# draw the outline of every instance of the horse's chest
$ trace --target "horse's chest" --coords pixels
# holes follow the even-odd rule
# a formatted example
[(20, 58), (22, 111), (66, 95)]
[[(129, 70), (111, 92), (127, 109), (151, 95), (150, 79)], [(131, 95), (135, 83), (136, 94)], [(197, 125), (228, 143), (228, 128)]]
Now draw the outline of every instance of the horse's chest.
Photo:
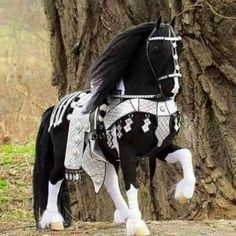
[[(178, 110), (174, 100), (170, 100), (162, 102), (158, 102), (146, 99), (134, 98), (136, 99), (130, 99), (122, 102), (118, 99), (113, 99), (110, 103), (106, 116), (104, 118), (104, 123), (107, 130), (107, 142), (109, 147), (118, 149), (118, 140), (125, 136), (126, 134), (138, 129), (143, 133), (154, 132), (157, 139), (157, 146), (161, 147), (163, 143), (171, 133), (178, 131), (179, 127), (179, 121)], [(137, 125), (137, 120), (138, 119), (134, 120), (136, 112), (146, 114), (138, 118), (143, 120), (138, 120), (139, 125)], [(155, 117), (155, 127), (153, 124), (153, 117)], [(136, 134), (135, 139), (136, 138), (139, 138)], [(134, 132), (135, 134), (140, 132)]]

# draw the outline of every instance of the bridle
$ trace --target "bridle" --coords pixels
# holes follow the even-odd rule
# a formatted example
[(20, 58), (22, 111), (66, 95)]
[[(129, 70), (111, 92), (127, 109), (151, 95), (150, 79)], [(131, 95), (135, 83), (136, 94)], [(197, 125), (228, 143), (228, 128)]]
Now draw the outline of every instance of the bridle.
[[(176, 35), (173, 28), (168, 24), (166, 24), (169, 30), (169, 36), (153, 36), (157, 29), (153, 29), (147, 40), (146, 47), (146, 54), (149, 65), (154, 76), (157, 82), (159, 88), (160, 94), (150, 95), (112, 95), (109, 97), (116, 98), (125, 99), (140, 98), (153, 99), (164, 100), (168, 100), (173, 99), (170, 97), (165, 97), (163, 94), (162, 89), (160, 83), (160, 81), (170, 78), (174, 78), (176, 80), (180, 77), (182, 77), (182, 74), (180, 72), (180, 67), (178, 62), (177, 45), (177, 41), (181, 41), (182, 40), (180, 36), (176, 36)], [(156, 40), (162, 40), (169, 41), (171, 42), (172, 50), (172, 56), (174, 63), (174, 69), (173, 73), (158, 77), (155, 70), (150, 58), (149, 53), (149, 43), (150, 41), (154, 41)]]
[[(169, 30), (169, 36), (153, 36), (153, 35), (156, 31), (156, 29), (153, 30), (149, 36), (147, 40), (146, 49), (146, 53), (149, 65), (156, 80), (158, 84), (162, 98), (163, 96), (162, 90), (160, 85), (160, 81), (170, 78), (173, 78), (177, 80), (180, 77), (182, 77), (182, 74), (180, 72), (180, 67), (178, 62), (177, 45), (177, 41), (181, 41), (181, 37), (176, 35), (172, 27), (168, 24), (166, 24)], [(149, 54), (149, 42), (152, 41), (157, 41), (155, 40), (169, 41), (171, 42), (172, 50), (172, 55), (174, 63), (174, 69), (173, 73), (158, 77), (151, 61)]]

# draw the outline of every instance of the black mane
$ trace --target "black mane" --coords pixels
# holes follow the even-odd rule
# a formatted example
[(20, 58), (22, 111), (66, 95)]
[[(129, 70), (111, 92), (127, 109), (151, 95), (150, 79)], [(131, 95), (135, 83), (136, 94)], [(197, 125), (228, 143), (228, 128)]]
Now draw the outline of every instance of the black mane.
[(111, 93), (114, 88), (115, 84), (120, 80), (126, 68), (128, 67), (139, 44), (146, 40), (148, 36), (151, 32), (155, 26), (155, 22), (149, 22), (135, 26), (123, 32), (118, 34), (108, 45), (104, 51), (93, 66), (91, 71), (90, 76), (92, 91), (92, 96), (86, 108), (86, 112), (92, 111), (98, 106), (102, 104), (107, 96)]

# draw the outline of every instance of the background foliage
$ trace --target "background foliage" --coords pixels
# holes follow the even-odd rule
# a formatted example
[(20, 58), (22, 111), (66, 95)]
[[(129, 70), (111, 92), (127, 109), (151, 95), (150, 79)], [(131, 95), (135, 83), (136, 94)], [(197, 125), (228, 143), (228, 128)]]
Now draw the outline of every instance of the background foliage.
[(50, 86), (51, 68), (51, 64), (49, 52), (49, 43), (47, 26), (43, 9), (42, 2), (33, 0), (0, 0), (0, 226), (5, 227), (14, 221), (29, 222), (33, 222), (32, 211), (32, 190), (31, 186), (32, 176), (32, 168), (34, 160), (34, 141), (41, 114), (46, 108), (55, 102), (56, 98), (56, 89)]
[(50, 86), (51, 66), (49, 51), (48, 33), (42, 3), (41, 1), (26, 0), (0, 0), (0, 142), (6, 142), (10, 140), (16, 142), (24, 142), (34, 137), (37, 129), (39, 118), (44, 109), (54, 102), (56, 98), (55, 90)]

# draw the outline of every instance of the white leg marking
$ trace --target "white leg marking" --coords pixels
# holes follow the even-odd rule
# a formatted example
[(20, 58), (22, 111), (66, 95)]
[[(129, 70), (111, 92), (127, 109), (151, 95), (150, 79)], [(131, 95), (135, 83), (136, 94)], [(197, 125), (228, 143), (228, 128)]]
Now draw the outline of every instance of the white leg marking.
[(59, 212), (58, 209), (57, 203), (59, 191), (63, 180), (60, 180), (54, 185), (49, 182), (48, 189), (48, 198), (46, 210), (44, 212), (42, 216), (39, 224), (40, 226), (40, 228), (45, 229), (50, 227), (51, 223), (55, 222), (59, 222), (63, 223), (64, 222), (63, 218)]
[(181, 199), (179, 198), (184, 197), (188, 199), (191, 199), (193, 195), (195, 187), (196, 180), (193, 169), (192, 160), (192, 156), (191, 152), (187, 149), (180, 149), (176, 151), (167, 155), (166, 160), (167, 162), (172, 163), (179, 161), (182, 167), (183, 171), (183, 179), (177, 184), (175, 194), (175, 198), (177, 199)]
[(129, 219), (128, 219), (126, 224), (127, 234), (128, 236), (133, 235), (148, 235), (150, 234), (148, 228), (145, 223), (141, 218), (141, 213), (139, 209), (138, 200), (138, 191), (132, 184), (130, 188), (126, 193), (128, 198), (130, 214), (129, 215)]
[(114, 214), (114, 223), (118, 224), (123, 223), (125, 223), (127, 218), (128, 218), (129, 212), (128, 206), (127, 205), (124, 199), (121, 194), (119, 186), (118, 179), (114, 166), (108, 162), (106, 164), (106, 174), (105, 181), (104, 183), (107, 189), (107, 190), (111, 197), (116, 207), (116, 210)]
[(139, 209), (138, 200), (138, 191), (132, 184), (130, 188), (126, 193), (128, 198), (129, 207), (130, 211), (130, 213), (129, 217), (132, 218), (137, 219), (141, 219), (141, 213)]

